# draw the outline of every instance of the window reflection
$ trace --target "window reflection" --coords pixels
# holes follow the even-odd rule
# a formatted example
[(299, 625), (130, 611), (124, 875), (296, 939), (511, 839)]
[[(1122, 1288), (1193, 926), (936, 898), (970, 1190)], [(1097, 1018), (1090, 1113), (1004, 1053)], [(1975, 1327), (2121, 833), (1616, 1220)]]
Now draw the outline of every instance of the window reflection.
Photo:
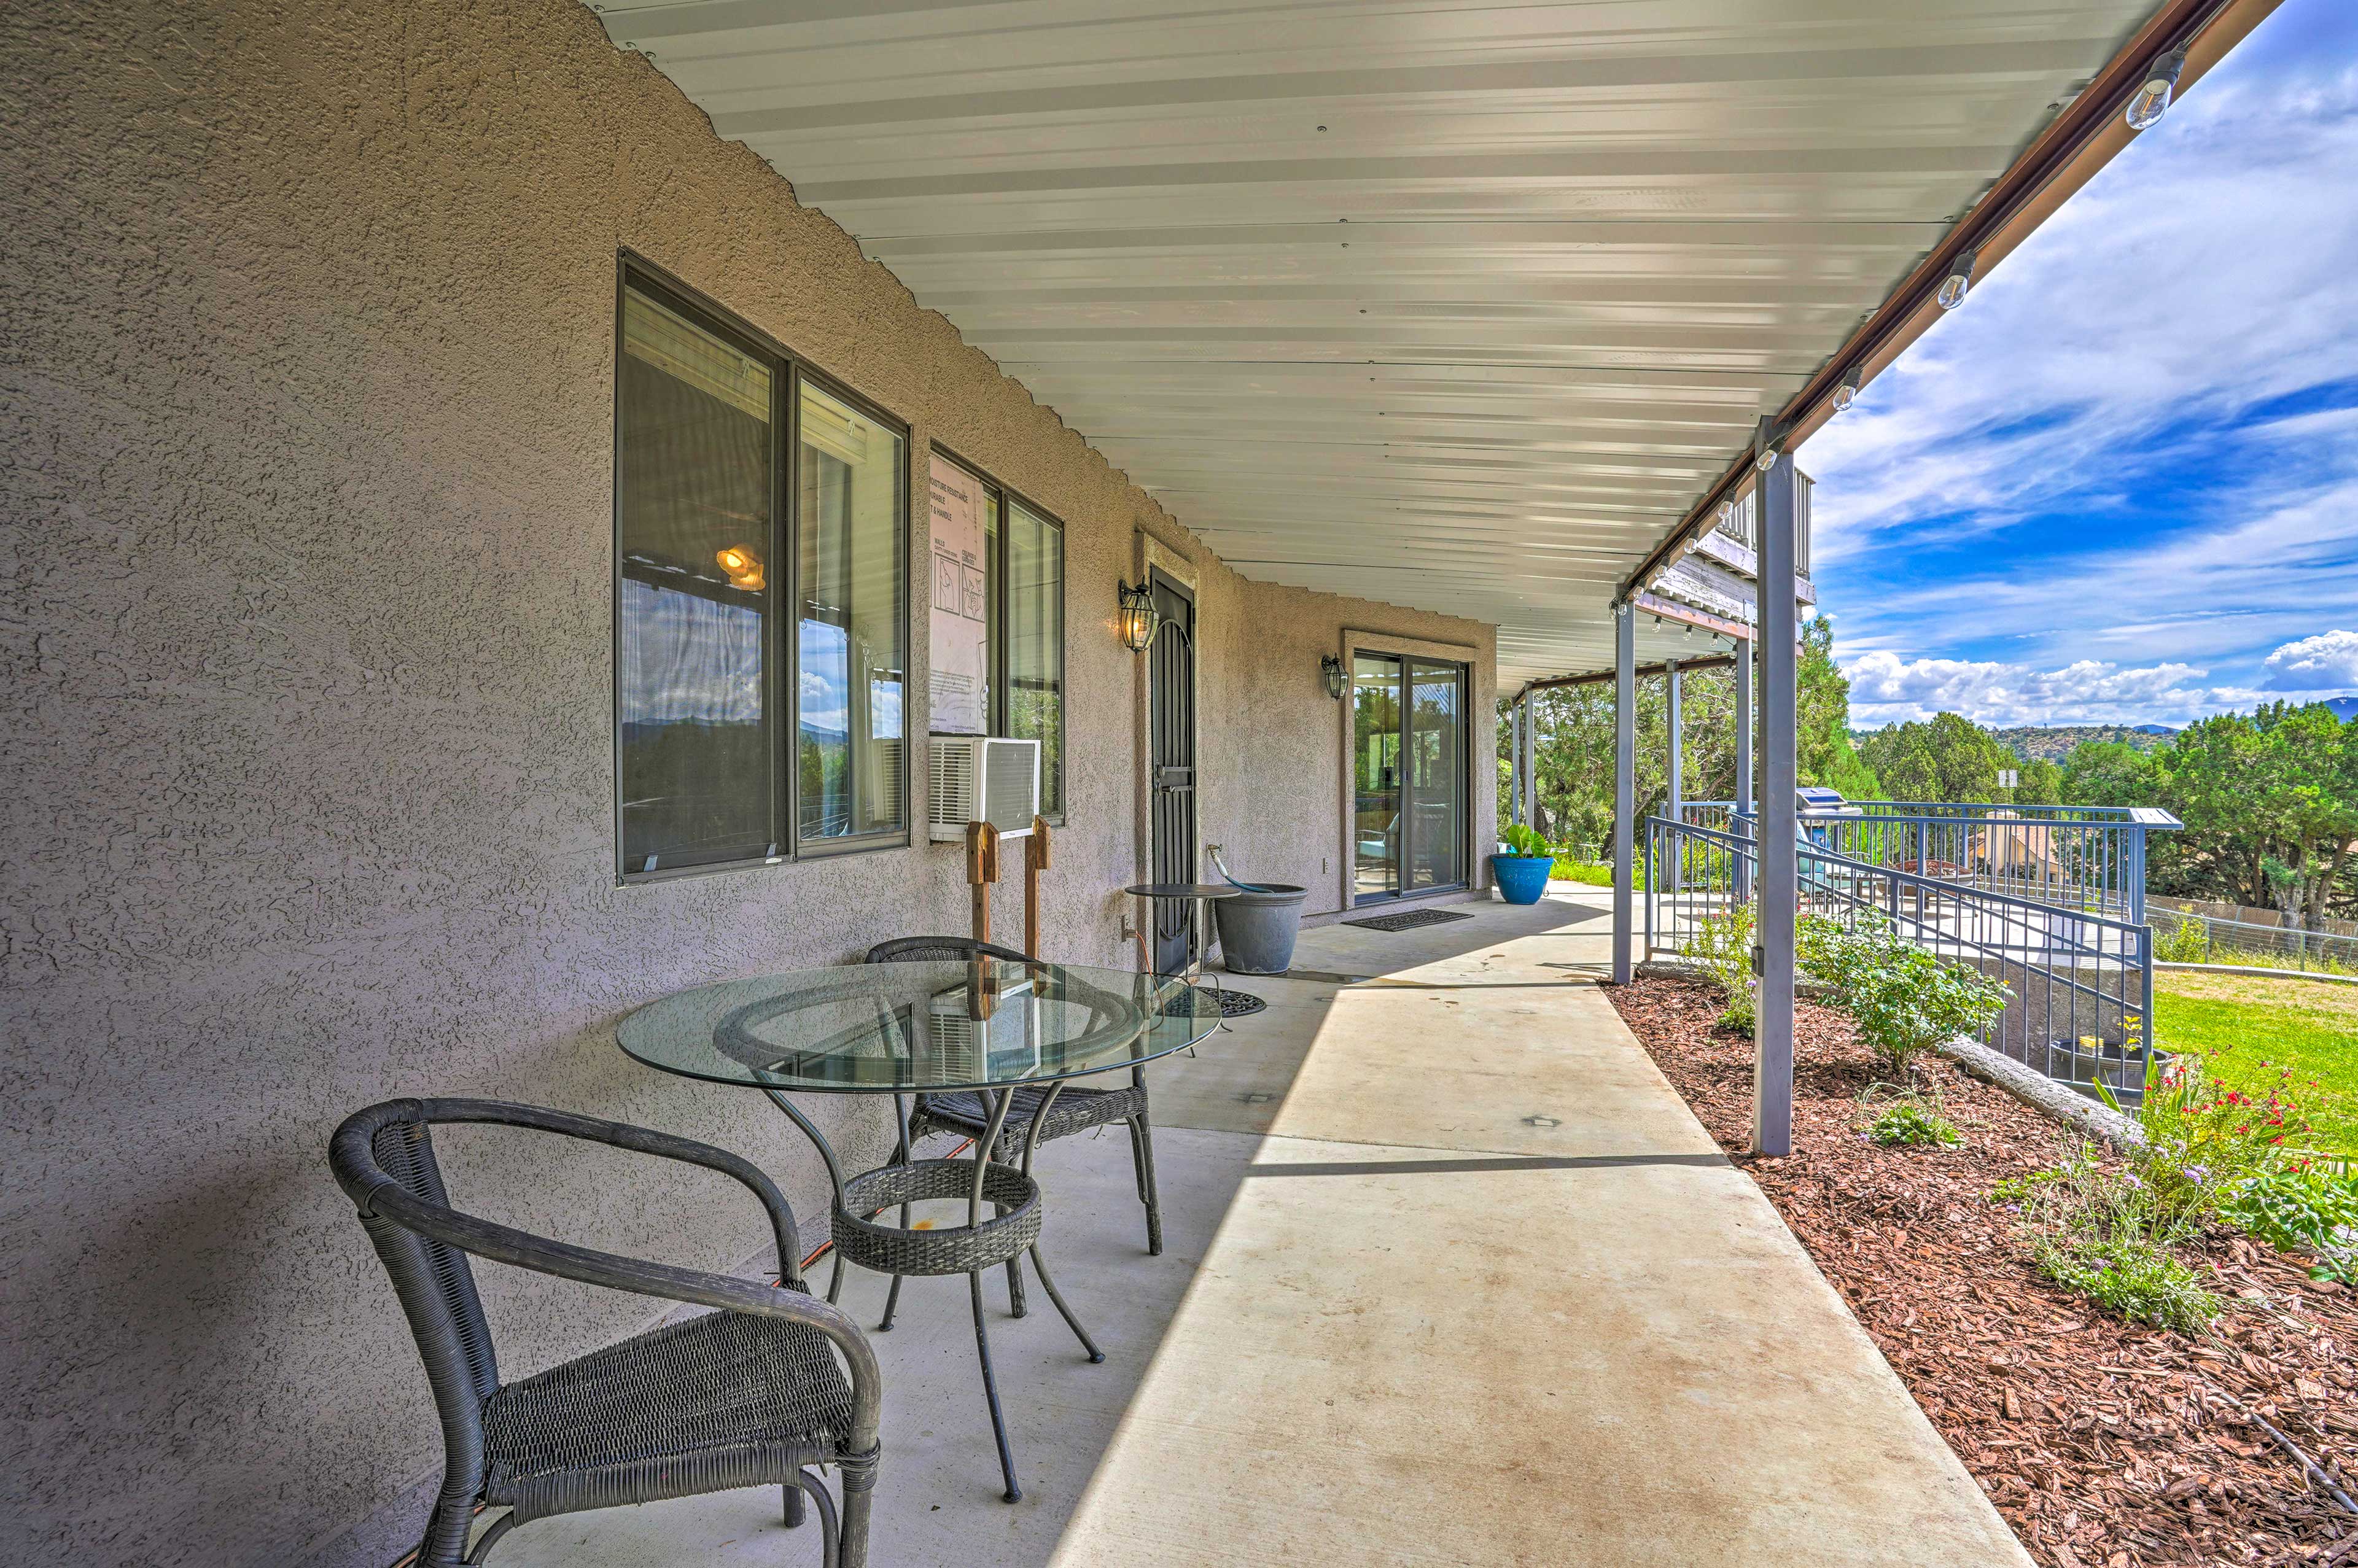
[(621, 582), (617, 673), (623, 869), (633, 871), (687, 866), (764, 854), (775, 839), (772, 730), (765, 698), (765, 625), (771, 600), (766, 561), (773, 539), (771, 373), (768, 366), (634, 290), (625, 292), (618, 395)]
[(904, 641), (902, 594), (903, 442), (900, 436), (820, 389), (806, 384), (801, 395), (799, 486), (798, 779), (800, 834), (806, 842), (897, 830), (903, 827)]
[(1011, 502), (1007, 565), (1008, 717), (1006, 733), (1041, 742), (1041, 810), (1051, 818), (1062, 814), (1062, 743), (1064, 732), (1063, 651), (1063, 544), (1061, 528), (1020, 503)]

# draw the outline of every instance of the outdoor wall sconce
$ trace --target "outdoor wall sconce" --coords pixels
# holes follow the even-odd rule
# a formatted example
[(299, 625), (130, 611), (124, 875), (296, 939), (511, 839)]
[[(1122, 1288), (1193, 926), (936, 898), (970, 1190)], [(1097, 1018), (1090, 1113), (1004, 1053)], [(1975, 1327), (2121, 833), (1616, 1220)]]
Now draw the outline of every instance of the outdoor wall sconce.
[(1325, 687), (1331, 698), (1339, 700), (1344, 697), (1346, 688), (1346, 671), (1342, 661), (1336, 655), (1322, 655), (1321, 666)]
[(1122, 642), (1133, 652), (1143, 653), (1152, 645), (1161, 618), (1154, 605), (1151, 587), (1142, 582), (1135, 586), (1125, 583), (1119, 584), (1120, 609), (1119, 628)]

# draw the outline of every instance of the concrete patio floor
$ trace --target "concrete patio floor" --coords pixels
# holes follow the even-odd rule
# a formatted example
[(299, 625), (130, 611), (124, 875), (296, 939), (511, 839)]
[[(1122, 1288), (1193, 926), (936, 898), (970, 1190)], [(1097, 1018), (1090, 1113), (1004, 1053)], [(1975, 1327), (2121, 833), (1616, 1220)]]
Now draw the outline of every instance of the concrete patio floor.
[[(1092, 1367), (1035, 1285), (1029, 1317), (1007, 1316), (1003, 1278), (989, 1283), (992, 1346), (1025, 1499), (1001, 1503), (963, 1280), (912, 1281), (895, 1329), (876, 1340), (888, 1387), (873, 1562), (881, 1567), (1144, 1563), (2027, 1564), (2028, 1559), (1752, 1182), (1726, 1162), (1592, 982), (1609, 957), (1605, 894), (1560, 884), (1537, 909), (1457, 905), (1475, 918), (1396, 935), (1333, 925), (1303, 933), (1295, 970), (1367, 980), (1230, 979), (1271, 1005), (1152, 1074), (1167, 1252), (1149, 1259), (1122, 1137), (1081, 1136), (1042, 1151), (1050, 1265), (1109, 1357)], [(546, 1521), (515, 1532), (494, 1556), (511, 1565), (815, 1563), (817, 1533), (779, 1528), (774, 1493), (746, 1492)], [(844, 1299), (872, 1324), (885, 1282), (855, 1271)]]

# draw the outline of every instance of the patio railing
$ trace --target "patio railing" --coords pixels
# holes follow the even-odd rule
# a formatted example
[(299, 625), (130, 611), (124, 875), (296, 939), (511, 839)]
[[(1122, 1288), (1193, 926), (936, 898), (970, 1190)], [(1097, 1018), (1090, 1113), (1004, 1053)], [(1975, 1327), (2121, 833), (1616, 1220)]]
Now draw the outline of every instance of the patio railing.
[[(1944, 957), (1972, 965), (2006, 987), (2008, 1005), (1982, 1033), (1983, 1044), (2091, 1094), (2101, 1081), (2126, 1106), (2141, 1098), (2145, 1075), (2141, 1047), (2152, 1012), (2152, 933), (2142, 924), (2098, 910), (2064, 905), (1957, 877), (1930, 874), (1845, 852), (1818, 840), (1811, 819), (1800, 848), (1800, 914), (1825, 916), (1849, 931), (1877, 921)], [(1684, 955), (1706, 920), (1725, 917), (1758, 887), (1758, 858), (1747, 818), (1737, 816), (1731, 830), (1660, 817), (1648, 819), (1645, 835), (1645, 946), (1648, 957)]]
[[(2147, 835), (2182, 827), (2171, 814), (2155, 808), (1854, 800), (1838, 813), (1804, 812), (1802, 826), (1811, 841), (1845, 859), (1923, 877), (1947, 884), (2142, 924), (2145, 918)], [(1730, 802), (1682, 802), (1679, 817), (1689, 826), (1739, 831), (1739, 816)]]

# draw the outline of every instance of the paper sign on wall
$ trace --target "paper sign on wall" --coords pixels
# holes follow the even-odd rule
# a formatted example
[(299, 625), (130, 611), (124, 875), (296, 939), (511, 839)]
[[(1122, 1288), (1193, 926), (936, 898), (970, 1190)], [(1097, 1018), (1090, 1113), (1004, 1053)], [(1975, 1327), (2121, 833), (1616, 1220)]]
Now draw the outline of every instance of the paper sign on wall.
[(985, 494), (979, 479), (937, 455), (932, 460), (930, 478), (931, 552), (930, 728), (934, 732), (979, 735), (986, 732), (989, 670), (986, 577)]

